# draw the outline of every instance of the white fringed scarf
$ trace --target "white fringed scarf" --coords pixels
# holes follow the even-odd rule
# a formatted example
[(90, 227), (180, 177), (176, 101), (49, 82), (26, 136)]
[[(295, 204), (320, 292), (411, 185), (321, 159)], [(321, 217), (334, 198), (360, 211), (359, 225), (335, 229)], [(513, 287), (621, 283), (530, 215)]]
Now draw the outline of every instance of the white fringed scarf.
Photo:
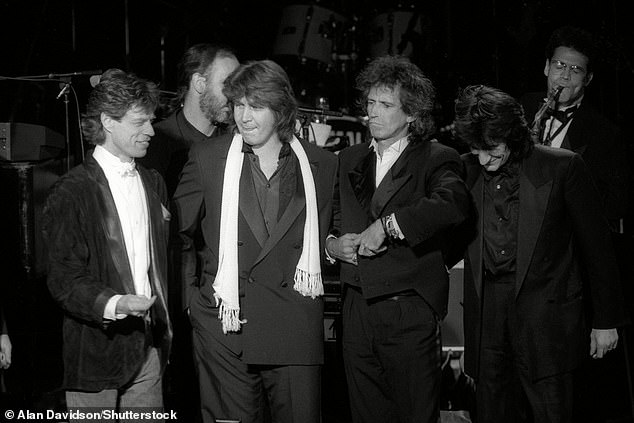
[[(238, 250), (237, 245), (239, 201), (239, 185), (244, 156), (242, 152), (243, 138), (237, 133), (233, 138), (228, 154), (224, 175), (221, 211), (219, 250), (219, 268), (213, 285), (216, 302), (220, 303), (219, 314), (223, 327), (223, 332), (238, 332), (246, 320), (240, 320)], [(314, 298), (323, 294), (323, 288), (320, 265), (318, 214), (315, 185), (307, 155), (297, 138), (293, 136), (290, 145), (299, 160), (305, 193), (306, 209), (302, 253), (297, 264), (294, 279), (294, 289), (302, 295)]]

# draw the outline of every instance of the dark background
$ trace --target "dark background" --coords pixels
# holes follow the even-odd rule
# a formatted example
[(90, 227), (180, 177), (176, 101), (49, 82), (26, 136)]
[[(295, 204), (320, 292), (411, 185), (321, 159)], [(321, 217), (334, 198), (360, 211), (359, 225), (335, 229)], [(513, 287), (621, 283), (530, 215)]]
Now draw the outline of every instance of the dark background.
[[(456, 0), (407, 2), (367, 0), (325, 0), (311, 3), (322, 9), (313, 11), (313, 18), (323, 21), (333, 13), (338, 24), (337, 30), (324, 30), (325, 35), (336, 40), (336, 59), (328, 64), (311, 60), (301, 65), (297, 56), (275, 54), (282, 49), (295, 46), (290, 38), (277, 38), (278, 29), (289, 26), (302, 30), (304, 22), (284, 16), (285, 6), (310, 2), (235, 0), (112, 0), (105, 2), (70, 0), (1, 0), (0, 5), (0, 76), (18, 76), (105, 69), (116, 67), (131, 71), (159, 83), (163, 90), (174, 91), (176, 83), (176, 64), (187, 47), (196, 42), (222, 42), (235, 48), (241, 61), (268, 58), (278, 61), (287, 69), (296, 89), (296, 94), (303, 105), (314, 106), (315, 98), (326, 95), (332, 108), (355, 115), (353, 80), (359, 69), (375, 55), (388, 53), (385, 43), (379, 44), (377, 30), (386, 29), (389, 12), (402, 11), (420, 14), (421, 27), (416, 28), (416, 46), (409, 55), (432, 79), (438, 88), (438, 125), (451, 123), (453, 98), (460, 88), (472, 83), (482, 83), (496, 86), (518, 97), (525, 92), (540, 90), (545, 86), (543, 48), (552, 29), (565, 24), (573, 24), (586, 28), (597, 35), (605, 61), (596, 70), (588, 95), (592, 102), (618, 123), (625, 123), (632, 114), (631, 95), (634, 81), (632, 50), (634, 39), (630, 2), (617, 0), (483, 1)], [(59, 89), (56, 83), (24, 83), (0, 80), (0, 121), (37, 122), (64, 132), (64, 108), (62, 99), (55, 101)], [(89, 87), (86, 77), (73, 77), (72, 81), (82, 110)], [(395, 37), (405, 31), (395, 29)], [(392, 43), (395, 53), (398, 39)]]
[[(363, 114), (355, 108), (353, 82), (358, 71), (375, 56), (403, 48), (434, 82), (438, 90), (437, 121), (440, 128), (453, 121), (453, 101), (459, 89), (475, 82), (496, 86), (519, 98), (524, 92), (544, 90), (544, 46), (553, 29), (571, 23), (596, 33), (604, 59), (595, 66), (595, 76), (587, 93), (588, 100), (624, 129), (633, 118), (634, 62), (634, 17), (629, 0), (507, 0), (431, 0), (412, 2), (367, 0), (306, 2), (237, 0), (65, 0), (0, 0), (0, 122), (24, 122), (45, 126), (65, 135), (67, 120), (72, 152), (78, 153), (78, 113), (84, 110), (85, 100), (91, 88), (88, 76), (76, 76), (65, 80), (23, 81), (2, 78), (122, 68), (159, 83), (167, 101), (176, 87), (176, 65), (183, 52), (195, 42), (220, 42), (234, 47), (241, 61), (271, 58), (286, 67), (301, 105), (314, 108), (317, 97), (328, 97), (330, 108), (356, 117)], [(61, 352), (60, 313), (48, 296), (41, 264), (38, 216), (51, 175), (64, 172), (64, 165), (53, 171), (36, 166), (26, 193), (32, 196), (25, 223), (22, 214), (21, 177), (12, 166), (0, 168), (0, 298), (8, 315), (14, 348), (14, 362), (10, 371), (0, 375), (12, 395), (9, 405), (39, 409), (60, 408)], [(324, 25), (323, 34), (335, 42), (330, 60), (300, 60), (299, 54), (278, 54), (281, 50), (298, 47), (289, 37), (277, 37), (281, 28), (302, 28), (311, 4), (314, 19)], [(599, 387), (604, 419), (591, 417), (588, 421), (632, 421), (631, 378), (615, 379), (611, 375), (629, 372), (620, 352), (609, 364), (614, 368), (605, 384)], [(324, 402), (329, 405), (324, 422), (346, 421), (345, 400), (340, 362), (333, 360), (326, 363), (325, 384), (335, 390), (324, 390)], [(394, 42), (380, 41), (391, 17), (402, 11), (421, 18), (414, 37), (401, 44), (404, 27), (395, 28)], [(303, 14), (292, 18), (285, 14), (289, 5), (303, 5)], [(56, 100), (64, 82), (70, 82), (74, 90)], [(23, 242), (25, 230), (35, 249), (28, 251)], [(306, 45), (308, 56), (322, 51)], [(440, 141), (454, 142), (446, 132)], [(336, 27), (332, 27), (331, 15), (335, 17)]]

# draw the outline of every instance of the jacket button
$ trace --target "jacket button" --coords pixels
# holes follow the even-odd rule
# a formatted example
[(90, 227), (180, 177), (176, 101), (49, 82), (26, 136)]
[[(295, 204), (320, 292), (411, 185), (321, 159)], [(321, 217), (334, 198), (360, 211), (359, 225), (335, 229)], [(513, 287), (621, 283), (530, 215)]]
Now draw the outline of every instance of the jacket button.
[(238, 241), (237, 244), (239, 246), (243, 246), (244, 244), (244, 242), (242, 241)]
[(249, 277), (248, 280), (249, 283), (254, 283), (255, 281), (256, 280), (252, 277)]
[(355, 281), (358, 282), (360, 281), (360, 278), (357, 274), (354, 278)]
[(302, 244), (296, 244), (292, 247), (295, 249), (298, 249), (302, 248)]
[(281, 285), (281, 287), (285, 287), (284, 288), (288, 287), (288, 283), (286, 282), (282, 282)]

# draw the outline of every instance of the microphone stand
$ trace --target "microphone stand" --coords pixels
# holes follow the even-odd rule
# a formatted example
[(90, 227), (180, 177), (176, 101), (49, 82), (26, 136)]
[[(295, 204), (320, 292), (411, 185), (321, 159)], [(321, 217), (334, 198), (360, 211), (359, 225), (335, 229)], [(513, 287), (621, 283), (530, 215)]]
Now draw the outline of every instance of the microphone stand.
[(61, 90), (55, 99), (59, 99), (63, 94), (64, 98), (63, 100), (65, 108), (65, 129), (66, 151), (66, 171), (69, 171), (71, 167), (70, 162), (70, 135), (69, 112), (69, 101), (68, 94), (71, 88), (71, 78), (67, 76), (60, 79), (65, 82), (59, 84), (62, 86)]
[(309, 142), (313, 142), (310, 139), (310, 115), (305, 113), (299, 113), (299, 114), (301, 125), (302, 137), (305, 141)]

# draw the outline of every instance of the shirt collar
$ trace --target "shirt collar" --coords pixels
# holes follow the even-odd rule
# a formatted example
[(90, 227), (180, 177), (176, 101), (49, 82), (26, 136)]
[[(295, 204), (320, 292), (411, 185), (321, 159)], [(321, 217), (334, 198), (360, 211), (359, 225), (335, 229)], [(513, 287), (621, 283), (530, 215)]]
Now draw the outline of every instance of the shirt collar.
[(117, 157), (111, 153), (101, 145), (97, 145), (93, 152), (93, 156), (105, 173), (111, 174), (115, 173), (121, 176), (136, 176), (136, 171), (135, 162), (133, 158), (130, 162), (123, 162)]
[[(383, 151), (385, 152), (391, 150), (397, 153), (401, 153), (409, 143), (408, 135), (407, 135), (395, 142)], [(378, 142), (373, 138), (368, 148), (372, 149), (378, 156)]]
[[(291, 150), (290, 143), (288, 142), (282, 142), (282, 146), (279, 153), (278, 158), (282, 159), (283, 158), (289, 156), (290, 156)], [(252, 146), (247, 143), (243, 141), (242, 152), (242, 153), (251, 154), (255, 154)]]

